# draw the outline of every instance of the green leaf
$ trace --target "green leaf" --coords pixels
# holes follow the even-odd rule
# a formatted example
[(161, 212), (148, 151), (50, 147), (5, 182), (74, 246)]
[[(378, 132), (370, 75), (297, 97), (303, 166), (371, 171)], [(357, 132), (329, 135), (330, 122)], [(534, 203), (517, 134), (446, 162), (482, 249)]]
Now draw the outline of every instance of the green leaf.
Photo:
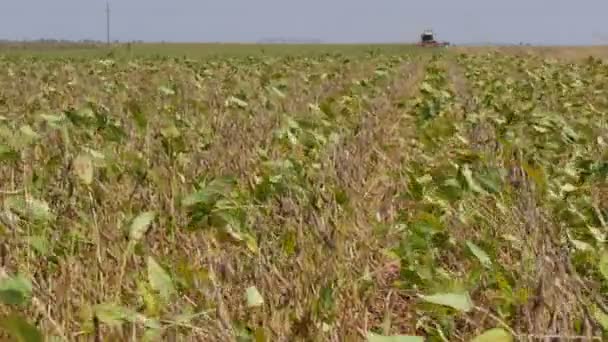
[(68, 110), (63, 113), (69, 121), (76, 126), (81, 127), (94, 127), (96, 119), (96, 114), (93, 109), (89, 107), (86, 107), (79, 110)]
[(601, 326), (605, 332), (608, 332), (608, 314), (606, 313), (595, 305), (593, 305), (592, 308), (592, 313), (595, 319)]
[(49, 242), (48, 240), (45, 236), (39, 235), (36, 236), (30, 236), (27, 240), (29, 245), (41, 255), (43, 256), (47, 256), (50, 251)]
[(119, 326), (126, 322), (131, 322), (135, 319), (136, 313), (122, 306), (112, 303), (103, 303), (101, 304), (95, 305), (93, 309), (95, 317), (97, 317), (101, 323), (105, 324), (112, 327)]
[(250, 307), (255, 307), (263, 305), (264, 301), (263, 297), (261, 295), (258, 290), (255, 286), (254, 286), (247, 288), (245, 296), (246, 296), (247, 306)]
[(23, 318), (19, 316), (15, 315), (10, 315), (7, 317), (3, 317), (0, 321), (0, 326), (13, 337), (14, 341), (23, 342), (43, 342), (43, 336), (41, 332), (34, 326)]
[(467, 246), (475, 256), (481, 263), (483, 266), (489, 268), (492, 264), (492, 262), (488, 254), (475, 244), (470, 241), (466, 241)]
[(213, 203), (217, 201), (220, 197), (228, 195), (232, 190), (236, 183), (235, 179), (228, 177), (220, 177), (214, 179), (202, 189), (186, 197), (182, 201), (182, 205), (187, 206), (192, 206), (198, 204), (203, 204), (208, 205)]
[(422, 299), (430, 303), (446, 306), (450, 307), (463, 312), (468, 312), (472, 309), (474, 305), (468, 293), (464, 292), (465, 293), (440, 293), (432, 295), (419, 295)]
[(13, 305), (21, 305), (27, 302), (31, 296), (32, 292), (32, 286), (31, 282), (27, 279), (19, 275), (12, 277), (6, 277), (0, 280), (0, 303), (8, 304)]
[(162, 340), (162, 329), (158, 328), (147, 328), (144, 333), (143, 338), (142, 336), (142, 341), (146, 342), (149, 341), (158, 341)]
[(153, 257), (149, 256), (147, 260), (148, 275), (148, 279), (150, 284), (152, 288), (158, 292), (163, 299), (168, 300), (176, 291), (174, 287), (173, 282), (169, 274), (155, 261)]
[(525, 162), (522, 166), (522, 167), (530, 179), (532, 179), (541, 189), (545, 189), (547, 186), (546, 172), (541, 166), (535, 167), (526, 163)]
[(80, 154), (74, 159), (73, 166), (75, 171), (77, 175), (85, 184), (89, 185), (93, 182), (94, 171), (92, 158), (87, 154)]
[(603, 251), (600, 257), (599, 263), (598, 267), (600, 272), (606, 281), (608, 281), (608, 251), (604, 250), (606, 251)]
[(152, 211), (148, 211), (140, 214), (135, 218), (131, 224), (129, 233), (129, 237), (130, 241), (136, 242), (140, 240), (148, 230), (150, 225), (155, 218), (156, 214)]
[(2, 144), (0, 144), (0, 161), (16, 161), (20, 159), (21, 158), (19, 154), (12, 148), (6, 145)]
[(501, 328), (494, 328), (486, 331), (480, 335), (471, 340), (471, 342), (513, 342), (513, 337), (510, 333), (505, 330)]
[(369, 332), (367, 335), (367, 341), (370, 342), (424, 342), (424, 338), (419, 336), (405, 335), (401, 335), (385, 336), (376, 334)]
[(132, 114), (138, 129), (143, 130), (141, 131), (145, 130), (148, 124), (147, 118), (138, 102), (132, 100), (126, 104), (127, 107), (130, 113)]
[(466, 180), (467, 184), (471, 190), (477, 193), (483, 194), (487, 194), (487, 192), (474, 180), (472, 172), (469, 166), (465, 164), (462, 168), (462, 174)]
[(493, 170), (488, 170), (477, 175), (477, 179), (480, 184), (482, 188), (491, 193), (496, 193), (500, 192), (502, 184), (500, 174), (498, 170), (492, 169)]

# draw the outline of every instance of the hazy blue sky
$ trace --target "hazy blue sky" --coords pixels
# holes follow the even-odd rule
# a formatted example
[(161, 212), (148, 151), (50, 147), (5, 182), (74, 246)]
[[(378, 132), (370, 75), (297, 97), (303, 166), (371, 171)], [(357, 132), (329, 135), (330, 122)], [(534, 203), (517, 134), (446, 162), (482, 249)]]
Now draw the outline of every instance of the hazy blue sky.
[[(417, 40), (421, 30), (428, 27), (435, 29), (439, 39), (460, 43), (479, 42), (526, 42), (549, 44), (608, 44), (608, 0), (506, 0), (502, 1), (466, 0), (401, 1), (397, 0), (309, 0), (305, 1), (273, 0), (116, 0), (112, 1), (112, 39), (158, 41), (253, 41), (270, 37), (315, 38), (330, 42), (376, 42)], [(0, 6), (0, 39), (19, 39), (55, 38), (60, 39), (105, 39), (105, 0), (2, 0)]]

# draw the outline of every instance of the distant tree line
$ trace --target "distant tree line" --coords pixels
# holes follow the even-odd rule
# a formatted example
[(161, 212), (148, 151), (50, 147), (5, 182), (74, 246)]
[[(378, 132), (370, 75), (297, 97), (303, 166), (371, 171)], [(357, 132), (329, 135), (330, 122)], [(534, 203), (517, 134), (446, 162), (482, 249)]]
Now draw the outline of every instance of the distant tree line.
[[(39, 39), (15, 40), (0, 39), (0, 49), (27, 49), (39, 47), (42, 48), (51, 47), (55, 49), (68, 48), (74, 48), (74, 47), (87, 49), (88, 48), (98, 48), (107, 46), (107, 42), (105, 41), (90, 39), (73, 40), (61, 39), (54, 39), (43, 38)], [(124, 42), (129, 45), (134, 44), (141, 43), (144, 41), (138, 40)], [(112, 44), (120, 44), (119, 40), (114, 40)]]
[(274, 38), (264, 38), (259, 40), (258, 43), (263, 44), (286, 44), (284, 43), (293, 44), (320, 44), (323, 42), (319, 39), (318, 39), (310, 38), (312, 39), (300, 38), (277, 37), (272, 37)]

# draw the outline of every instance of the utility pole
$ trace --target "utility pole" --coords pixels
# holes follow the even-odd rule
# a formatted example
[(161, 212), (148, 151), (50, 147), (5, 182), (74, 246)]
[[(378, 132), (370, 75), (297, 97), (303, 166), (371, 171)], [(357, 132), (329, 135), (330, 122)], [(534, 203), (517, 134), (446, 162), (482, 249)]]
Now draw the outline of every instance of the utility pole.
[(109, 0), (106, 4), (106, 26), (107, 44), (110, 45), (110, 7)]

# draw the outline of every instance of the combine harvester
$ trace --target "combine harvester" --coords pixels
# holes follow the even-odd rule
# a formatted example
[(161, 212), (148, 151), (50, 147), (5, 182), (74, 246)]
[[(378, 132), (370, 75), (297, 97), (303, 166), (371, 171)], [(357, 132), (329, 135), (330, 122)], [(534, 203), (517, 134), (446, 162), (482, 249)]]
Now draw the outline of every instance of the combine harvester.
[(440, 42), (436, 40), (435, 41), (435, 36), (433, 30), (429, 29), (423, 32), (420, 37), (420, 41), (417, 44), (417, 46), (426, 47), (446, 47), (450, 45), (450, 43), (448, 42)]

